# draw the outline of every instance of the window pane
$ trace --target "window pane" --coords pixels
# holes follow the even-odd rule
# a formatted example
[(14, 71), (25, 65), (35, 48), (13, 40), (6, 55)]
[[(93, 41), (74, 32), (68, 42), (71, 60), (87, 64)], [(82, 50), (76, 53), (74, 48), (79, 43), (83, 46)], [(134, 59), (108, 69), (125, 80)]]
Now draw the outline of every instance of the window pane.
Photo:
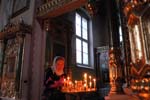
[(84, 53), (88, 53), (88, 46), (87, 42), (83, 42), (83, 51)]
[(80, 15), (76, 13), (76, 25), (81, 25), (81, 16)]
[(84, 39), (88, 40), (87, 31), (88, 30), (83, 28), (82, 31), (82, 35), (83, 39)]
[(81, 38), (81, 16), (80, 15), (76, 13), (76, 35), (80, 36)]
[(81, 51), (81, 40), (77, 38), (76, 39), (76, 49), (77, 51)]
[(81, 44), (81, 40), (77, 38), (76, 39), (76, 59), (77, 63), (82, 63), (82, 57)]
[(89, 53), (88, 46), (88, 23), (87, 19), (86, 19), (81, 16), (79, 15), (81, 14), (76, 13), (76, 24), (75, 22), (76, 28), (76, 63), (81, 64), (87, 65), (89, 64), (89, 60), (88, 58), (89, 54), (88, 51)]
[(83, 53), (83, 64), (89, 65), (88, 64), (88, 54), (87, 53)]
[(80, 25), (76, 25), (76, 35), (80, 37), (81, 37), (81, 26)]
[(84, 18), (82, 18), (82, 28), (88, 29), (87, 28), (87, 20)]
[(81, 52), (80, 51), (76, 51), (76, 62), (81, 64), (82, 63), (82, 59)]

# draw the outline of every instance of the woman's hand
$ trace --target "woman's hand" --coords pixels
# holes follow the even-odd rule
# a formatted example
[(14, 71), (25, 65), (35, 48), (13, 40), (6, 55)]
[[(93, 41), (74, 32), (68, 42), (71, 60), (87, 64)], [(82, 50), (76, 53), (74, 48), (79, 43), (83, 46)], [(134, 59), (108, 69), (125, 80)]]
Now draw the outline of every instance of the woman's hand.
[(54, 84), (53, 84), (49, 87), (54, 88), (59, 87), (63, 85), (64, 81), (64, 78), (62, 76), (59, 80), (54, 82)]
[(50, 77), (46, 80), (46, 84), (49, 84), (47, 83), (53, 79)]

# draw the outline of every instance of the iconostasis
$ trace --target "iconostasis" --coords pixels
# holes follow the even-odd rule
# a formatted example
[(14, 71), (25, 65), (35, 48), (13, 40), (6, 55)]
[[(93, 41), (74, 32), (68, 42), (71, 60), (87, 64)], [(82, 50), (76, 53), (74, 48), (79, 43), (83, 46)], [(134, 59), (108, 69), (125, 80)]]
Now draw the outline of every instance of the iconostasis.
[(150, 81), (149, 82), (150, 76), (150, 38), (150, 18), (149, 20), (150, 15), (149, 10), (150, 12), (149, 2), (150, 4), (149, 0), (142, 1), (136, 0), (126, 1), (124, 8), (124, 13), (128, 22), (127, 23), (128, 30), (129, 32), (128, 34), (129, 38), (131, 59), (130, 66), (130, 74), (131, 88), (138, 93), (139, 93), (140, 96), (144, 98), (148, 98), (143, 96), (150, 91), (150, 85), (149, 87)]

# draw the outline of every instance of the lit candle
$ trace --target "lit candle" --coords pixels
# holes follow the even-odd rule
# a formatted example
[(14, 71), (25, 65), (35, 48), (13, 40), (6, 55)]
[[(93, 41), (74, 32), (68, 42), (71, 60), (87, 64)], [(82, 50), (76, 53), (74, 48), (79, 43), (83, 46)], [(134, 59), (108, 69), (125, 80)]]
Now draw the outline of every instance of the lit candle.
[(67, 80), (67, 88), (69, 86), (69, 82), (70, 78), (68, 75)]
[(96, 79), (95, 78), (93, 79), (94, 83), (94, 90), (96, 87)]
[(72, 84), (71, 80), (70, 82), (69, 80), (69, 86), (73, 85)]
[(90, 81), (91, 83), (91, 76), (89, 76)]
[(92, 84), (91, 80), (89, 83), (89, 87), (91, 88)]
[(87, 84), (85, 82), (84, 86), (84, 90), (86, 90)]
[(87, 87), (87, 73), (85, 73), (84, 76), (84, 83)]
[(77, 84), (77, 80), (75, 80), (75, 84)]
[(72, 83), (70, 80), (69, 83), (68, 87), (69, 91), (71, 91)]
[(67, 79), (68, 80), (71, 78), (68, 76)]
[(75, 91), (77, 88), (77, 80), (75, 80)]
[(93, 77), (89, 76), (89, 86), (91, 89), (92, 85), (91, 78)]
[(87, 73), (85, 73), (84, 76), (84, 80), (87, 80)]
[(64, 87), (66, 87), (66, 79), (64, 77)]

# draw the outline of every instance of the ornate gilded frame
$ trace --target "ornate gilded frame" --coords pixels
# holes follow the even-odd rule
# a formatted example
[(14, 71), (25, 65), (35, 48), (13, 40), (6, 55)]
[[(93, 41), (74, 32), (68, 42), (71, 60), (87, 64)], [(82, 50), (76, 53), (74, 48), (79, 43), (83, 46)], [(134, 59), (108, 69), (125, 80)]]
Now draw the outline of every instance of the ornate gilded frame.
[(25, 39), (24, 39), (26, 34), (30, 34), (32, 29), (30, 28), (32, 27), (26, 24), (22, 21), (16, 24), (11, 23), (5, 26), (5, 27), (0, 33), (0, 40), (1, 40), (3, 45), (2, 48), (3, 52), (4, 52), (2, 56), (2, 64), (0, 74), (1, 81), (0, 85), (1, 91), (0, 97), (9, 98), (14, 98), (18, 100), (21, 96), (21, 90), (22, 88), (21, 83), (23, 62), (22, 63), (23, 59), (24, 43)]
[(4, 64), (2, 70), (2, 74), (1, 78), (2, 76), (1, 91), (1, 96), (4, 97), (14, 98), (15, 96), (15, 98), (18, 97), (19, 87), (17, 86), (20, 86), (20, 83), (18, 79), (19, 76), (17, 76), (18, 71), (16, 71), (20, 66), (18, 64), (20, 61), (18, 55), (19, 57), (18, 53), (19, 55), (20, 46), (19, 37), (16, 38), (12, 39), (10, 39), (8, 40), (6, 46), (4, 60)]
[[(150, 14), (149, 13), (150, 8), (147, 4), (147, 6), (140, 6), (140, 8), (138, 9), (136, 9), (129, 14), (128, 19), (128, 24), (129, 36), (130, 44), (131, 56), (131, 60), (132, 60), (130, 64), (131, 66), (131, 72), (132, 76), (139, 77), (143, 77), (146, 73), (143, 74), (144, 71), (145, 73), (147, 69), (148, 69), (150, 62), (150, 40), (149, 42), (150, 36), (150, 22), (149, 18)], [(137, 33), (139, 34), (139, 38), (138, 40)], [(141, 51), (140, 54), (141, 56), (137, 55), (139, 54), (139, 51)], [(136, 10), (136, 14), (135, 12)], [(136, 29), (135, 27), (136, 25)], [(140, 50), (139, 48), (140, 46)]]

